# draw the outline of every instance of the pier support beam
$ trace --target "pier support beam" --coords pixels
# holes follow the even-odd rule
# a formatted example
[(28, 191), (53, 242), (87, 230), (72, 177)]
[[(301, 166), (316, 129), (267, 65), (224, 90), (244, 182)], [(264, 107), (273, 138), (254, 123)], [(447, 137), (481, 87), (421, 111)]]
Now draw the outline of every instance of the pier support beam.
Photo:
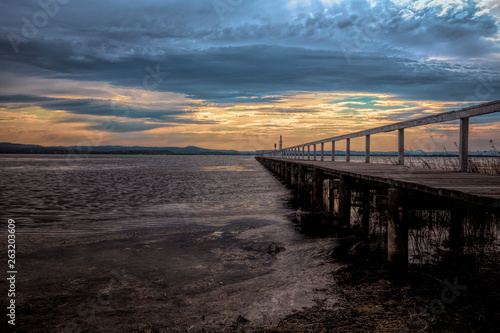
[(314, 168), (312, 177), (313, 191), (313, 203), (317, 204), (321, 207), (325, 206), (324, 205), (323, 194), (323, 173), (320, 169)]
[(345, 226), (350, 226), (351, 206), (351, 181), (349, 177), (342, 175), (339, 180), (339, 205), (338, 220), (340, 225)]
[(297, 166), (295, 164), (291, 163), (290, 167), (291, 183), (292, 185), (296, 185), (297, 183)]
[(387, 228), (387, 239), (388, 261), (392, 269), (395, 276), (403, 278), (406, 276), (408, 264), (408, 220), (407, 211), (405, 203), (404, 193), (400, 189), (394, 188), (389, 188), (388, 193), (389, 218)]
[(337, 213), (337, 211), (335, 205), (335, 191), (338, 191), (339, 187), (339, 181), (337, 180), (330, 179), (329, 182), (329, 191), (328, 195), (329, 199), (329, 210), (331, 215), (336, 215)]
[(286, 163), (285, 161), (284, 166), (285, 175), (284, 180), (286, 184), (289, 184), (290, 182), (290, 176), (289, 167), (289, 163)]
[(370, 191), (368, 187), (364, 187), (361, 191), (362, 210), (361, 215), (361, 224), (363, 232), (367, 235), (369, 234), (369, 229), (370, 207)]
[(299, 165), (298, 168), (298, 181), (299, 189), (302, 189), (303, 186), (306, 182), (306, 176), (305, 167)]
[(461, 207), (456, 207), (451, 210), (450, 226), (449, 233), (449, 240), (450, 248), (455, 251), (460, 252), (461, 250), (461, 239), (463, 235), (463, 221), (465, 216), (465, 212)]

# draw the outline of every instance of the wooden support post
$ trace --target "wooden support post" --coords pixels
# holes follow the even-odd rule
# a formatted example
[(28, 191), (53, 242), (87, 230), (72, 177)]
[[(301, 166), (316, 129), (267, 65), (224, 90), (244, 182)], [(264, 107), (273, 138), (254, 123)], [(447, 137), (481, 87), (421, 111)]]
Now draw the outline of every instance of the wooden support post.
[(361, 223), (362, 229), (366, 236), (367, 235), (369, 234), (369, 230), (370, 208), (370, 189), (367, 187), (363, 187), (362, 192), (362, 206)]
[(370, 135), (366, 135), (365, 146), (365, 163), (370, 163)]
[(307, 160), (310, 160), (310, 145), (308, 145), (307, 156)]
[(338, 220), (340, 225), (350, 227), (351, 205), (351, 186), (349, 177), (341, 174), (339, 182), (339, 207)]
[(399, 129), (398, 132), (398, 164), (400, 165), (404, 165), (404, 129)]
[(313, 160), (316, 160), (316, 144), (314, 144), (313, 147), (314, 147)]
[(290, 170), (291, 184), (295, 186), (297, 183), (297, 167), (293, 162), (290, 166)]
[(348, 139), (350, 138), (346, 139), (346, 162), (350, 162), (350, 139)]
[(332, 141), (332, 151), (331, 160), (332, 162), (335, 161), (335, 141)]
[(289, 169), (290, 163), (285, 162), (285, 166), (284, 171), (285, 171), (285, 175), (284, 179), (286, 184), (289, 184), (291, 180), (290, 177), (290, 173)]
[(461, 241), (463, 234), (463, 224), (465, 212), (461, 207), (454, 207), (451, 211), (450, 225), (449, 234), (449, 243), (451, 249), (457, 252), (461, 252)]
[(335, 209), (335, 191), (338, 191), (339, 187), (339, 181), (337, 180), (330, 179), (329, 182), (329, 194), (328, 192), (329, 200), (329, 208), (330, 214), (334, 215), (338, 212)]
[(464, 172), (468, 172), (468, 148), (469, 126), (469, 118), (460, 118), (460, 127), (459, 150), (459, 165), (460, 171)]
[(319, 160), (323, 161), (324, 159), (324, 143), (321, 143), (321, 159)]
[(316, 168), (314, 168), (312, 177), (313, 193), (313, 203), (315, 203), (322, 207), (324, 206), (323, 195), (323, 174), (321, 170)]
[(298, 181), (299, 189), (303, 188), (302, 187), (306, 182), (306, 178), (305, 176), (306, 174), (304, 169), (305, 167), (301, 165), (299, 165), (298, 168)]
[(406, 277), (408, 262), (408, 222), (407, 211), (402, 191), (396, 188), (388, 188), (388, 196), (389, 216), (387, 228), (387, 239), (388, 261), (397, 277)]
[(302, 159), (305, 160), (305, 146), (302, 146)]

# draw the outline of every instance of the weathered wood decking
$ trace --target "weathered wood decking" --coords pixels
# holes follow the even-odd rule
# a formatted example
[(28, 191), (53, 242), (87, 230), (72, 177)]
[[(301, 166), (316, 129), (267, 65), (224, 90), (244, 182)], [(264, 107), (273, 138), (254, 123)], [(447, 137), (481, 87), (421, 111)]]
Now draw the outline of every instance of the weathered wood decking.
[(269, 157), (260, 157), (256, 159), (300, 165), (310, 169), (317, 168), (327, 175), (338, 177), (343, 175), (354, 178), (377, 183), (381, 186), (394, 187), (438, 196), (444, 198), (463, 201), (472, 205), (496, 208), (500, 208), (500, 176), (495, 176), (475, 173), (455, 172), (386, 164), (320, 161), (306, 160), (298, 160)]

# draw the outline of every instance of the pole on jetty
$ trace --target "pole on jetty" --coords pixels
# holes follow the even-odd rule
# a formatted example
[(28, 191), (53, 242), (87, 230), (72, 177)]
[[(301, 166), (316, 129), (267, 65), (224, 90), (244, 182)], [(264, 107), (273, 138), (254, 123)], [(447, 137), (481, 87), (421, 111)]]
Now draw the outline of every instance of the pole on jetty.
[(389, 188), (388, 191), (389, 218), (387, 228), (387, 239), (388, 261), (393, 271), (398, 277), (402, 277), (406, 276), (408, 264), (408, 223), (407, 210), (404, 201), (404, 195), (400, 189), (394, 188)]
[(313, 160), (316, 160), (316, 144), (314, 144), (313, 147), (314, 147), (314, 151)]
[(324, 143), (321, 143), (321, 159), (319, 160), (323, 161), (324, 159)]
[(335, 141), (333, 141), (331, 142), (332, 146), (332, 151), (331, 160), (332, 162), (335, 161)]
[(350, 226), (351, 204), (351, 182), (349, 177), (341, 174), (339, 181), (339, 205), (338, 220), (340, 225), (345, 226)]
[(403, 128), (398, 130), (398, 164), (400, 165), (404, 165), (404, 130)]
[(347, 138), (346, 141), (346, 162), (350, 162), (350, 138)]
[(370, 135), (366, 135), (365, 146), (365, 163), (370, 163)]
[(459, 165), (460, 171), (464, 172), (468, 172), (468, 149), (469, 127), (469, 118), (460, 118), (460, 128), (459, 151)]

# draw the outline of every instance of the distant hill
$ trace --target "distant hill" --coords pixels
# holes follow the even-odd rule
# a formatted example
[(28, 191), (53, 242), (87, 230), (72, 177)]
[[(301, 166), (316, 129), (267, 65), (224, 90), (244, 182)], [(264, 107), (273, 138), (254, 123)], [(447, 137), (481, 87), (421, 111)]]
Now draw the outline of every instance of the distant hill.
[(206, 155), (211, 154), (228, 155), (252, 154), (255, 152), (239, 152), (235, 150), (217, 150), (207, 149), (193, 146), (183, 147), (148, 147), (134, 146), (130, 147), (122, 146), (110, 146), (112, 145), (102, 146), (83, 147), (75, 146), (60, 146), (46, 147), (38, 145), (29, 145), (4, 142), (0, 144), (0, 153), (19, 154), (66, 154), (70, 153), (81, 154), (134, 154), (157, 155), (175, 155), (179, 154), (186, 155)]
[[(264, 151), (257, 151), (216, 150), (203, 148), (194, 146), (182, 147), (168, 147), (114, 146), (110, 145), (102, 146), (83, 147), (75, 146), (60, 146), (46, 147), (38, 145), (29, 145), (4, 142), (0, 144), (0, 154), (66, 154), (70, 153), (79, 154), (119, 154), (164, 155), (255, 155)], [(447, 157), (453, 157), (458, 156), (458, 152), (425, 152), (420, 149), (415, 151), (406, 151), (404, 155), (411, 156), (424, 156)], [(469, 152), (470, 156), (500, 156), (500, 153), (496, 151), (483, 151), (479, 152)], [(398, 152), (379, 152), (375, 151), (370, 153), (373, 156), (397, 156)], [(350, 151), (351, 156), (364, 156), (364, 151)], [(336, 156), (345, 156), (345, 151), (336, 150)], [(325, 155), (331, 156), (331, 152), (326, 150)]]

